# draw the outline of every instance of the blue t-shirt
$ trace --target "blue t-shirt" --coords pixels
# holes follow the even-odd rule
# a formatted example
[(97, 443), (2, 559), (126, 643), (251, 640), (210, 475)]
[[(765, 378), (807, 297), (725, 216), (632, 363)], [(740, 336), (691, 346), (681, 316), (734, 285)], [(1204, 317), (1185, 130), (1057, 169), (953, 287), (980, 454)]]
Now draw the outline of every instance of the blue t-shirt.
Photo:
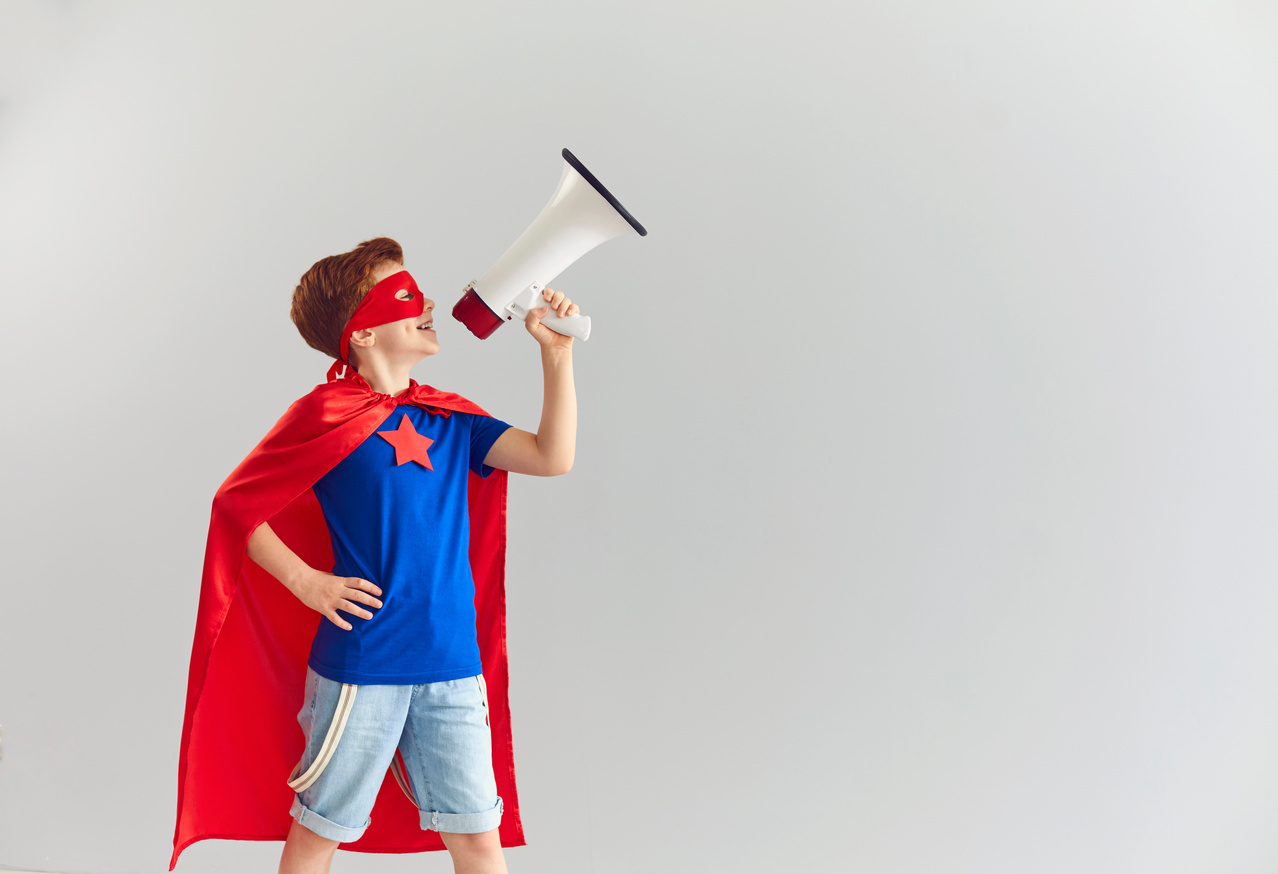
[(338, 682), (357, 684), (415, 684), (471, 677), (482, 672), (476, 632), (473, 579), (469, 562), (468, 470), (486, 478), (494, 469), (482, 463), (493, 443), (510, 425), (497, 419), (452, 411), (446, 416), (411, 405), (399, 405), (367, 439), (313, 486), (329, 529), (335, 561), (334, 575), (367, 579), (382, 589), (382, 608), (361, 605), (374, 615), (369, 619), (338, 611), (353, 627), (347, 632), (324, 617), (314, 638), (308, 663), (318, 674)]

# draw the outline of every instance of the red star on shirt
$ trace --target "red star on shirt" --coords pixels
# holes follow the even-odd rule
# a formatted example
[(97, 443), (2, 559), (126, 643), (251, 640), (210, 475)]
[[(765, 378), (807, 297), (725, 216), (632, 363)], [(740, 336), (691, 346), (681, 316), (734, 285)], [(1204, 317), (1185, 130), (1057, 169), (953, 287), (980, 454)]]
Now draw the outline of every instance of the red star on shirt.
[(426, 450), (433, 444), (434, 440), (419, 434), (415, 429), (408, 415), (404, 414), (397, 429), (392, 431), (377, 431), (380, 436), (395, 447), (397, 465), (402, 465), (409, 461), (415, 461), (426, 468), (433, 471), (433, 467)]

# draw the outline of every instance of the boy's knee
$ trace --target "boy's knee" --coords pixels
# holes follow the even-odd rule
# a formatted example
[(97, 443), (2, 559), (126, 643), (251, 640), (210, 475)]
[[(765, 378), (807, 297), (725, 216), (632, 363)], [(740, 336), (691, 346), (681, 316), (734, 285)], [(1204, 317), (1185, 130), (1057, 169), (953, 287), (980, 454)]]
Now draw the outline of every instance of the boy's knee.
[(501, 854), (501, 847), (498, 829), (494, 829), (488, 832), (478, 833), (451, 833), (439, 832), (441, 837), (450, 854), (458, 854), (466, 856), (481, 856)]
[(286, 839), (279, 866), (279, 874), (294, 874), (294, 872), (312, 872), (318, 870), (327, 870), (340, 842), (319, 835), (294, 820)]

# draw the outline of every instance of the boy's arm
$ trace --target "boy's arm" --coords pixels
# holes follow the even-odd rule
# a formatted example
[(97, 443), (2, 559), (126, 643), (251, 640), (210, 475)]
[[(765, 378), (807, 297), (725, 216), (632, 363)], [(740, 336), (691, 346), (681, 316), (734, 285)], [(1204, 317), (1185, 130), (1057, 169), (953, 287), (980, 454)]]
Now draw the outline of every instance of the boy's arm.
[(526, 328), (540, 343), (544, 382), (544, 394), (541, 420), (537, 434), (513, 427), (508, 429), (494, 442), (484, 460), (485, 465), (512, 472), (541, 476), (553, 476), (568, 473), (574, 461), (577, 413), (571, 354), (573, 338), (553, 332), (541, 324), (541, 319), (553, 307), (560, 317), (576, 314), (578, 307), (560, 293), (545, 288), (543, 294), (550, 305), (531, 311), (526, 321)]
[(279, 538), (267, 523), (263, 522), (248, 539), (247, 556), (277, 579), (307, 606), (322, 614), (340, 628), (350, 630), (352, 626), (337, 614), (337, 609), (367, 619), (372, 618), (372, 614), (355, 603), (359, 602), (379, 609), (383, 604), (375, 596), (381, 595), (381, 590), (371, 582), (358, 578), (343, 578), (311, 568)]

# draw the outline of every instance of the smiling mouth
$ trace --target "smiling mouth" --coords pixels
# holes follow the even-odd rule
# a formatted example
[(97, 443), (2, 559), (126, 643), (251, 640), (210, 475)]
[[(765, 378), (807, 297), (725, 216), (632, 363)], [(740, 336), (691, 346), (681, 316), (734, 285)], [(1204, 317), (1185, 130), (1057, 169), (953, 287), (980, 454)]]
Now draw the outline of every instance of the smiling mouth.
[(417, 327), (417, 330), (433, 330), (433, 320)]

